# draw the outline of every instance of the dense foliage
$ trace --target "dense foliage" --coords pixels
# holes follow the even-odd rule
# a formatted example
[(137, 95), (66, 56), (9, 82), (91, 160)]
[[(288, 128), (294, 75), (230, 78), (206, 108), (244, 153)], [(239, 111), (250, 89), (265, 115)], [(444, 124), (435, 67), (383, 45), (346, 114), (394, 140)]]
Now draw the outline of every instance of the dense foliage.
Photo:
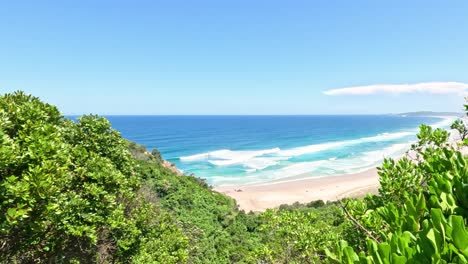
[[(453, 146), (447, 142), (449, 135), (447, 131), (422, 125), (418, 137), (419, 141), (411, 147), (416, 155), (414, 160), (404, 158), (396, 162), (390, 159), (385, 160), (379, 171), (381, 187), (379, 196), (369, 196), (365, 199), (350, 201), (345, 209), (358, 226), (361, 225), (361, 233), (366, 233), (367, 239), (351, 244), (344, 241), (339, 242), (333, 252), (327, 250), (327, 255), (337, 263), (468, 263), (468, 233), (466, 229), (468, 216), (468, 174), (467, 159)], [(462, 121), (456, 121), (452, 127), (458, 126)], [(463, 133), (463, 129), (458, 132)]]
[[(80, 117), (76, 122), (64, 118), (55, 107), (42, 102), (37, 98), (19, 92), (0, 96), (0, 263), (318, 263), (468, 263), (468, 234), (466, 230), (468, 211), (468, 176), (467, 159), (447, 143), (448, 131), (423, 126), (413, 147), (415, 155), (395, 161), (386, 159), (379, 170), (381, 187), (378, 195), (329, 203), (317, 201), (306, 204), (285, 205), (262, 213), (246, 213), (238, 209), (234, 200), (213, 190), (201, 179), (190, 176), (179, 176), (164, 166), (160, 153), (156, 150), (149, 152), (143, 147), (122, 138), (106, 119), (92, 115)], [(462, 133), (464, 124), (460, 121), (453, 126)]]
[[(0, 99), (0, 173), (1, 177), (0, 192), (1, 201), (0, 208), (0, 259), (6, 262), (70, 262), (74, 261), (89, 262), (123, 261), (131, 258), (140, 259), (148, 256), (155, 260), (177, 262), (187, 258), (186, 248), (188, 240), (170, 214), (161, 210), (160, 206), (141, 194), (143, 183), (137, 172), (137, 166), (128, 149), (129, 143), (121, 138), (118, 132), (112, 129), (108, 121), (96, 116), (84, 116), (76, 123), (64, 118), (55, 107), (42, 103), (36, 98), (20, 93), (3, 95)], [(164, 243), (164, 247), (155, 246)]]

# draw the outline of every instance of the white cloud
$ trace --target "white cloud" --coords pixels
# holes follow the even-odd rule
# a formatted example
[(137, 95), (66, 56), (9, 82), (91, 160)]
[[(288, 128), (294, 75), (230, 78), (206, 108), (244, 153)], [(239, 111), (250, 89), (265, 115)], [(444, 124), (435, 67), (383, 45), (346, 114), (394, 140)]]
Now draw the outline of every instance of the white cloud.
[(428, 83), (406, 84), (387, 84), (377, 85), (359, 86), (328, 90), (323, 92), (324, 94), (329, 95), (367, 95), (381, 93), (401, 94), (404, 93), (418, 93), (441, 94), (457, 94), (462, 95), (466, 93), (468, 89), (468, 84), (464, 83), (454, 82), (426, 82)]

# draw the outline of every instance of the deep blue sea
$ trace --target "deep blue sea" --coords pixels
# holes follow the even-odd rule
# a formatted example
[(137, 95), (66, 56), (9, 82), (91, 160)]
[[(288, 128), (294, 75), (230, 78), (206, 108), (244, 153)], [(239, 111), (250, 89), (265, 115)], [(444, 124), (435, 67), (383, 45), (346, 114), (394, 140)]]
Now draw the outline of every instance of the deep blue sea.
[(429, 117), (409, 117), (394, 115), (382, 115), (336, 116), (325, 116), (107, 116), (114, 128), (120, 131), (123, 137), (143, 145), (149, 149), (158, 148), (164, 158), (172, 162), (186, 174), (193, 174), (206, 179), (208, 183), (216, 186), (223, 185), (255, 183), (286, 179), (293, 177), (317, 177), (359, 172), (380, 164), (384, 157), (396, 157), (404, 153), (415, 140), (419, 125), (423, 123), (440, 127), (447, 127), (451, 120)]

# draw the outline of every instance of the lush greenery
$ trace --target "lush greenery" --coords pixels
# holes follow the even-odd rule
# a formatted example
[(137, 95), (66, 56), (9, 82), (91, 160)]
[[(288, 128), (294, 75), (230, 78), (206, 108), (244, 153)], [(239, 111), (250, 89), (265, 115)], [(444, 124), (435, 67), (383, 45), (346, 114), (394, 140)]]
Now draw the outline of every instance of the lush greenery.
[[(344, 241), (339, 242), (333, 251), (327, 250), (327, 255), (337, 263), (468, 263), (468, 233), (466, 229), (468, 216), (468, 172), (467, 159), (446, 141), (449, 136), (448, 132), (442, 129), (436, 129), (423, 125), (418, 136), (419, 141), (411, 147), (415, 153), (414, 161), (405, 157), (397, 162), (390, 160), (385, 160), (379, 171), (381, 187), (379, 196), (369, 196), (363, 200), (349, 201), (348, 205), (343, 209), (366, 236), (366, 240), (351, 244)], [(456, 121), (452, 127), (460, 127), (461, 121)], [(459, 130), (463, 139), (464, 128)]]
[[(285, 205), (262, 213), (246, 213), (238, 209), (234, 200), (214, 191), (201, 179), (190, 176), (179, 176), (164, 166), (158, 150), (149, 152), (143, 147), (122, 138), (106, 119), (91, 115), (82, 117), (75, 121), (64, 118), (55, 107), (42, 102), (37, 98), (19, 92), (0, 96), (0, 263), (318, 263), (468, 263), (468, 234), (466, 230), (468, 214), (468, 170), (466, 158), (447, 143), (448, 132), (422, 125), (414, 151), (413, 159), (385, 160), (379, 170), (381, 186), (379, 195), (328, 203), (317, 201), (306, 204)], [(452, 126), (463, 134), (466, 129), (462, 120)]]

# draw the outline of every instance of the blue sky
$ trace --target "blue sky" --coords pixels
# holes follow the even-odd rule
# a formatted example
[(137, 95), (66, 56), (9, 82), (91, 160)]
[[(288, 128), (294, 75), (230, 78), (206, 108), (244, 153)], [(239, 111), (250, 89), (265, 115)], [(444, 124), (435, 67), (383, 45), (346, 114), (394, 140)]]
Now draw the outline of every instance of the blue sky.
[[(350, 1), (346, 0), (300, 1), (249, 0), (223, 1), (137, 1), (0, 1), (0, 93), (24, 90), (60, 107), (65, 114), (95, 113), (100, 114), (352, 114), (401, 112), (418, 110), (459, 111), (464, 98), (459, 92), (443, 92), (445, 82), (458, 82), (461, 90), (468, 81), (468, 0), (440, 1)], [(396, 93), (380, 88), (369, 94), (355, 94), (337, 93), (328, 96), (324, 91), (359, 86), (387, 84), (413, 84), (441, 82), (438, 93), (431, 90), (414, 90)]]

